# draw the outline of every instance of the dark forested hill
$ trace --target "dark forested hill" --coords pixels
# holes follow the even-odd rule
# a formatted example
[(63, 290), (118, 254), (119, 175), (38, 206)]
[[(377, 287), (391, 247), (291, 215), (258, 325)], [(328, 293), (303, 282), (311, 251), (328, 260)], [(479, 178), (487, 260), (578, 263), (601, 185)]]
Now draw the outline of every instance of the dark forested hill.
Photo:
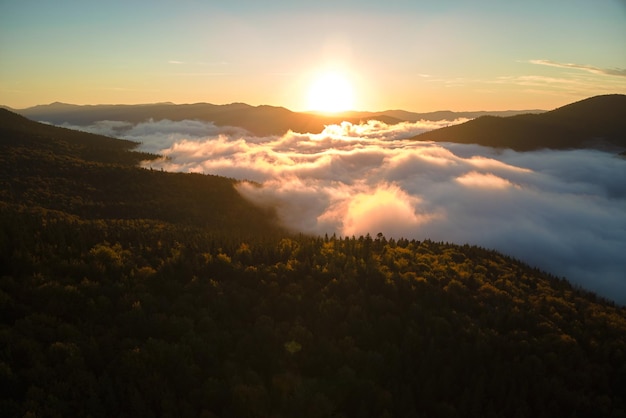
[(0, 109), (0, 196), (3, 202), (34, 208), (38, 207), (59, 211), (87, 219), (149, 219), (193, 225), (210, 226), (213, 230), (267, 232), (276, 228), (272, 223), (272, 217), (245, 201), (234, 189), (234, 180), (216, 176), (190, 175), (145, 170), (137, 167), (139, 162), (156, 156), (132, 151), (136, 143), (36, 123), (6, 110)]
[(621, 308), (506, 256), (477, 247), (371, 236), (347, 238), (292, 236), (272, 225), (271, 216), (250, 206), (235, 193), (232, 180), (211, 176), (163, 173), (135, 168), (136, 160), (151, 157), (130, 152), (134, 144), (33, 123), (0, 110), (0, 416), (191, 417), (626, 417), (626, 311)]
[(471, 143), (494, 147), (509, 148), (522, 151), (545, 148), (562, 149), (603, 146), (611, 146), (619, 148), (626, 148), (626, 95), (613, 95), (597, 96), (564, 106), (551, 111), (539, 114), (526, 114), (507, 117), (483, 116), (459, 125), (455, 125), (424, 133), (414, 138), (419, 140), (446, 142)]

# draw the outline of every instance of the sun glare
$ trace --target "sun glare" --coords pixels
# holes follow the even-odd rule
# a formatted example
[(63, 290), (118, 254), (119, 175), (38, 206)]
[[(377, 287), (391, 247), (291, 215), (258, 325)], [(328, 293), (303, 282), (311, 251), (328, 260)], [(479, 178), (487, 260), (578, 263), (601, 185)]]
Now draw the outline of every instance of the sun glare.
[(354, 98), (352, 85), (349, 79), (343, 74), (334, 72), (329, 72), (320, 75), (312, 84), (309, 91), (308, 102), (309, 109), (314, 111), (332, 113), (344, 111), (353, 109), (353, 104)]

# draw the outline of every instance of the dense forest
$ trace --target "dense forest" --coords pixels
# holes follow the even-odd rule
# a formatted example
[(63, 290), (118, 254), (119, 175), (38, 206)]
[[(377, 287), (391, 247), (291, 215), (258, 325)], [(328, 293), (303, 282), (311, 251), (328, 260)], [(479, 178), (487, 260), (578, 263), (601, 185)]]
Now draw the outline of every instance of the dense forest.
[(234, 192), (234, 180), (211, 176), (167, 173), (136, 168), (136, 162), (153, 156), (132, 152), (132, 143), (40, 125), (0, 109), (0, 415), (26, 417), (167, 417), (622, 417), (626, 416), (626, 309), (499, 253), (473, 246), (372, 236), (350, 237), (313, 237), (289, 233), (275, 224), (273, 215), (249, 204)]

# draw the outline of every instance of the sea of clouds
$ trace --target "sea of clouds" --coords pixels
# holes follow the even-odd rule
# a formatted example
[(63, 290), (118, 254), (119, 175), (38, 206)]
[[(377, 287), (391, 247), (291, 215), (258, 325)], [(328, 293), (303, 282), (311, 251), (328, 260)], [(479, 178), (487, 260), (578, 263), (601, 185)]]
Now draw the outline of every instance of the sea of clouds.
[(626, 160), (608, 152), (588, 150), (518, 152), (465, 144), (421, 142), (407, 139), (416, 134), (458, 121), (403, 123), (394, 126), (372, 121), (358, 125), (347, 123), (329, 126), (320, 134), (289, 132), (282, 136), (256, 137), (239, 128), (219, 127), (207, 122), (161, 120), (137, 124), (115, 121), (103, 121), (91, 126), (75, 128), (141, 142), (140, 150), (163, 155), (163, 159), (144, 163), (146, 167), (171, 171), (215, 174), (243, 180), (237, 187), (242, 196), (259, 205), (274, 207), (284, 224), (297, 232), (348, 236), (383, 233), (386, 237), (423, 239), (474, 244), (508, 254), (618, 302), (626, 304)]

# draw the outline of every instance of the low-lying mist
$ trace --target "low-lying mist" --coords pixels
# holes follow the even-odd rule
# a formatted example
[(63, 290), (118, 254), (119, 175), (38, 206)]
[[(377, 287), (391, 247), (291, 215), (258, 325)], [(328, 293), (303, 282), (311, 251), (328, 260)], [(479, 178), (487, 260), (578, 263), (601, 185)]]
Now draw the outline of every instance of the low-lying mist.
[(280, 137), (255, 137), (238, 128), (223, 128), (200, 121), (152, 121), (135, 125), (124, 122), (104, 121), (92, 126), (75, 128), (141, 142), (140, 150), (160, 154), (167, 158), (145, 163), (146, 167), (175, 171), (214, 174), (245, 180), (238, 185), (240, 194), (259, 205), (274, 207), (285, 226), (307, 233), (356, 236), (381, 232), (388, 237), (400, 237), (473, 244), (501, 251), (621, 303), (626, 303), (626, 160), (605, 152), (590, 150), (516, 152), (462, 144), (419, 142), (406, 139), (419, 133), (459, 121), (405, 123), (392, 125), (372, 121), (359, 125), (345, 124), (329, 126), (320, 134), (290, 132)]

